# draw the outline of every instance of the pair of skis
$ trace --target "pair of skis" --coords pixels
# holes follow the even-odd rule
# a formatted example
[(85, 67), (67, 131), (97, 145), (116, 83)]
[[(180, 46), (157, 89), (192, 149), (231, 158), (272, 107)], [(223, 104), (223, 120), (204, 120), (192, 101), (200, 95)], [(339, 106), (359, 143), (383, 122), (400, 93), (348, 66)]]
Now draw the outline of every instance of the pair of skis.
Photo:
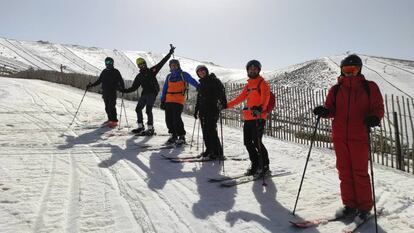
[[(317, 227), (317, 226), (326, 224), (330, 222), (345, 220), (345, 219), (354, 217), (354, 215), (345, 215), (343, 216), (330, 216), (319, 218), (307, 220), (297, 220), (299, 221), (291, 220), (290, 222), (292, 225), (298, 228), (302, 228)], [(373, 218), (376, 216), (372, 214), (370, 214), (365, 220), (361, 221), (355, 221), (355, 220), (345, 226), (341, 232), (344, 233), (353, 233), (363, 225), (368, 222)], [(381, 216), (384, 212), (384, 208), (380, 208), (377, 212), (377, 217)]]

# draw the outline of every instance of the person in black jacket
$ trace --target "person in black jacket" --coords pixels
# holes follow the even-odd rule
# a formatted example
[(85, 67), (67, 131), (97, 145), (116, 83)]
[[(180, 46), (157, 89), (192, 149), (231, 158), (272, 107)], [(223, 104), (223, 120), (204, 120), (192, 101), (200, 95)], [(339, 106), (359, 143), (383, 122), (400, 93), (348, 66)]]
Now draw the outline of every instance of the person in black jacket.
[[(123, 90), (124, 93), (132, 92), (136, 90), (141, 86), (143, 90), (142, 91), (138, 102), (135, 110), (137, 114), (137, 119), (138, 127), (131, 131), (136, 134), (152, 135), (154, 134), (153, 119), (152, 109), (157, 95), (160, 89), (156, 76), (158, 73), (174, 52), (175, 47), (171, 47), (169, 53), (156, 65), (151, 68), (148, 68), (146, 62), (143, 58), (137, 58), (136, 63), (140, 70), (137, 76), (136, 76), (132, 85), (130, 88)], [(146, 131), (143, 122), (143, 118), (142, 109), (146, 106), (146, 113), (148, 118), (147, 123), (148, 128)]]
[(196, 67), (196, 72), (199, 78), (200, 83), (198, 91), (197, 99), (194, 116), (195, 118), (199, 117), (200, 118), (206, 151), (201, 154), (204, 157), (211, 159), (223, 159), (223, 149), (218, 136), (217, 127), (217, 122), (219, 118), (219, 114), (221, 110), (226, 108), (227, 102), (225, 93), (225, 89), (221, 81), (216, 77), (214, 73), (209, 74), (207, 67), (203, 65), (200, 65)]
[(116, 127), (118, 123), (116, 108), (117, 90), (124, 90), (124, 82), (120, 73), (117, 69), (114, 68), (114, 60), (110, 57), (106, 57), (105, 62), (106, 68), (102, 72), (99, 77), (97, 81), (93, 83), (89, 83), (86, 88), (88, 89), (97, 85), (102, 84), (102, 95), (105, 105), (105, 110), (107, 114), (108, 120), (104, 124), (112, 128)]

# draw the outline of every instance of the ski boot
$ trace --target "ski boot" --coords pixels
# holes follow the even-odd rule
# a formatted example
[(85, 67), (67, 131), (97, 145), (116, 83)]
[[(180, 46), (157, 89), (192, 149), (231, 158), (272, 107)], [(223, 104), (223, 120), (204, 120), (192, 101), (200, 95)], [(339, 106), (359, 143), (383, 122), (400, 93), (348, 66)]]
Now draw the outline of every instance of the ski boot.
[(134, 134), (138, 134), (144, 131), (145, 129), (144, 125), (142, 123), (138, 123), (138, 128), (132, 130), (131, 132)]
[(170, 136), (170, 137), (165, 143), (165, 145), (171, 145), (175, 143), (177, 139), (178, 138), (174, 135)]
[(358, 210), (355, 217), (353, 221), (358, 224), (365, 222), (369, 217), (371, 212), (367, 211)]
[(118, 127), (118, 122), (116, 121), (110, 121), (106, 124), (109, 128), (113, 128), (112, 129), (116, 127), (117, 125)]
[(256, 173), (253, 175), (255, 179), (256, 178), (260, 178), (269, 176), (271, 173), (270, 169), (269, 171), (269, 166), (265, 165), (267, 166), (263, 166), (263, 169), (258, 169)]
[(155, 132), (153, 127), (148, 126), (148, 129), (143, 131), (140, 131), (142, 132), (135, 134), (138, 136), (151, 136), (155, 135)]
[(356, 211), (358, 211), (354, 208), (352, 208), (348, 206), (346, 206), (339, 208), (335, 213), (335, 217), (337, 218), (341, 218), (346, 216), (350, 216), (356, 214)]
[(248, 168), (244, 174), (244, 175), (248, 176), (252, 176), (257, 172), (257, 168), (252, 166), (249, 168)]
[(179, 136), (177, 140), (175, 142), (176, 146), (180, 146), (186, 144), (185, 136), (184, 135), (180, 135), (182, 136)]

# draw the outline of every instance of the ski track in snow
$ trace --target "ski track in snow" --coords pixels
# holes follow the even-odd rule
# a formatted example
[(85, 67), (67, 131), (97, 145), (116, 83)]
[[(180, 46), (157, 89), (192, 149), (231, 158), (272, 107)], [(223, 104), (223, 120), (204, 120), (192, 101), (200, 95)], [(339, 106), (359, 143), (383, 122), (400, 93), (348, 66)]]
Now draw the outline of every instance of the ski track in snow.
[[(188, 146), (180, 149), (146, 150), (142, 145), (162, 145), (166, 137), (136, 137), (124, 133), (127, 129), (109, 131), (104, 128), (87, 128), (88, 124), (98, 126), (106, 119), (100, 95), (88, 92), (73, 126), (64, 132), (70, 122), (84, 92), (70, 87), (34, 80), (0, 79), (0, 126), (6, 131), (0, 134), (0, 228), (2, 232), (298, 232), (287, 223), (294, 218), (291, 213), (309, 146), (286, 142), (267, 137), (263, 139), (269, 151), (272, 170), (284, 169), (291, 171), (290, 175), (266, 180), (267, 188), (263, 187), (260, 181), (229, 188), (219, 188), (217, 184), (208, 183), (207, 178), (222, 175), (223, 165), (216, 162), (200, 163), (172, 163), (161, 156), (177, 157), (197, 154), (195, 142), (191, 151)], [(331, 212), (340, 206), (339, 189), (334, 156), (332, 150), (315, 148), (310, 159), (296, 214), (300, 217), (310, 218)], [(414, 186), (412, 175), (376, 165), (375, 176), (378, 206), (385, 207), (386, 212), (379, 220), (380, 232), (414, 232), (414, 209), (412, 193)], [(225, 127), (225, 153), (232, 156), (247, 157), (242, 141), (241, 130)], [(238, 174), (248, 167), (248, 161), (236, 161), (226, 160), (224, 164), (225, 175)], [(334, 222), (317, 228), (303, 230), (299, 232), (338, 232), (345, 227), (343, 222)], [(163, 112), (154, 109), (156, 131), (161, 134), (166, 132)], [(135, 102), (125, 101), (129, 122), (133, 125)], [(190, 141), (194, 119), (184, 116), (185, 125)], [(369, 223), (358, 232), (372, 232), (373, 223)]]

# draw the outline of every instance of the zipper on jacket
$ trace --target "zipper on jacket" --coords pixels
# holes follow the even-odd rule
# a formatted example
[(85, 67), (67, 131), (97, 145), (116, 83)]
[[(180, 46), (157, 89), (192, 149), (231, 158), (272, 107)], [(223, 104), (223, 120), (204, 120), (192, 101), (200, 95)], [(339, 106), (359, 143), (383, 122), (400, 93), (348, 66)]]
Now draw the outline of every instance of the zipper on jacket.
[(351, 101), (352, 85), (352, 80), (350, 80), (350, 86), (348, 100), (347, 118), (346, 123), (346, 141), (348, 144), (349, 136), (349, 119), (350, 109)]

